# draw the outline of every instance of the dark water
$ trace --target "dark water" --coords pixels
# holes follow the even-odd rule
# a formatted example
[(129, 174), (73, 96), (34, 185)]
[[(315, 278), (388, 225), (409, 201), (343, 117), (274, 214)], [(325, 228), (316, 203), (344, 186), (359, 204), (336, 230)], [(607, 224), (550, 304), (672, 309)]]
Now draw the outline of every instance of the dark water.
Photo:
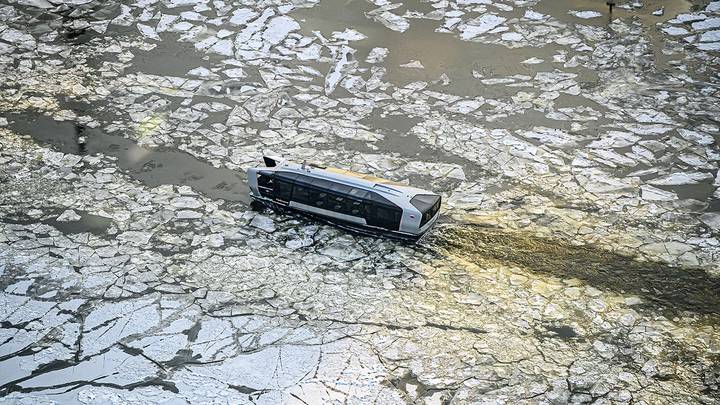
[(214, 167), (184, 152), (159, 148), (153, 149), (140, 147), (132, 140), (118, 136), (105, 134), (101, 130), (91, 128), (71, 122), (57, 121), (47, 116), (39, 114), (15, 114), (7, 116), (11, 129), (19, 134), (29, 135), (38, 142), (50, 145), (61, 152), (82, 155), (90, 155), (101, 154), (116, 157), (118, 166), (127, 174), (146, 185), (153, 187), (164, 184), (186, 185), (213, 198), (250, 203), (244, 172)]

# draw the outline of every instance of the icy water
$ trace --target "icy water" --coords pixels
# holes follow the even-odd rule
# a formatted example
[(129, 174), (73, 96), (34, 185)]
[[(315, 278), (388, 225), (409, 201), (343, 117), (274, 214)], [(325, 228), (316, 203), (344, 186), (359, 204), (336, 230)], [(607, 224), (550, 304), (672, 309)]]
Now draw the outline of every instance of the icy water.
[[(0, 5), (0, 325), (0, 403), (476, 404), (521, 403), (717, 403), (720, 399), (720, 178), (718, 172), (720, 129), (720, 1), (619, 1), (610, 16), (604, 1), (493, 0), (248, 2), (188, 0), (97, 1), (91, 0), (5, 0)], [(249, 208), (244, 170), (259, 164), (264, 153), (347, 168), (441, 192), (443, 197), (442, 221), (419, 245), (362, 237), (300, 218)]]

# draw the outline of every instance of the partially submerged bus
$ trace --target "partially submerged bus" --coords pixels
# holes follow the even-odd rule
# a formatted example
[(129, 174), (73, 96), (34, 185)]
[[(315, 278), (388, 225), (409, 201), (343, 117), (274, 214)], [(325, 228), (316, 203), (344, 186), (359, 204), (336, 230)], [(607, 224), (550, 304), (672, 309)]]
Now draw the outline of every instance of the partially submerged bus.
[(370, 176), (345, 170), (314, 165), (299, 164), (273, 157), (263, 157), (266, 168), (248, 168), (248, 180), (252, 199), (273, 208), (289, 209), (336, 225), (340, 227), (364, 234), (387, 236), (407, 240), (416, 241), (430, 229), (438, 218), (441, 200), (439, 195), (422, 189), (411, 187)]

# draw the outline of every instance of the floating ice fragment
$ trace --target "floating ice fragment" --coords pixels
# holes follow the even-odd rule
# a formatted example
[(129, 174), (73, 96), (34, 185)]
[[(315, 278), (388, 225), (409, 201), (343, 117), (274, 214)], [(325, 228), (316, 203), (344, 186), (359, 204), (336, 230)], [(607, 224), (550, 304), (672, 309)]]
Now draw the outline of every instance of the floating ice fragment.
[(705, 10), (709, 12), (713, 12), (720, 11), (720, 1), (713, 1), (708, 4)]
[(247, 77), (242, 68), (234, 68), (232, 69), (228, 69), (223, 71), (223, 73), (227, 76), (231, 78), (242, 78)]
[(144, 24), (138, 23), (137, 26), (138, 29), (145, 37), (156, 40), (160, 40), (159, 36), (152, 27), (149, 26)]
[(400, 32), (404, 32), (408, 29), (410, 24), (405, 18), (392, 13), (388, 11), (384, 11), (375, 15), (374, 11), (366, 14), (370, 16), (375, 20), (379, 22), (388, 28), (394, 31)]
[(204, 67), (200, 67), (194, 68), (187, 72), (188, 75), (206, 78), (218, 78), (220, 77), (208, 69)]
[(227, 56), (233, 56), (233, 43), (230, 39), (225, 39), (216, 42), (209, 50), (211, 52), (216, 53)]
[(706, 19), (708, 17), (704, 14), (678, 14), (675, 19), (680, 22), (687, 22), (698, 21)]
[(235, 25), (242, 25), (246, 23), (257, 16), (258, 16), (258, 13), (252, 10), (247, 8), (242, 8), (244, 9), (239, 9), (234, 11), (230, 19), (229, 18), (229, 23)]
[(720, 30), (714, 30), (712, 31), (708, 31), (701, 34), (700, 39), (701, 42), (715, 42), (720, 41)]
[(409, 62), (404, 64), (399, 65), (400, 67), (411, 68), (424, 69), (424, 67), (421, 62), (416, 60), (413, 60)]
[(346, 74), (349, 67), (353, 65), (349, 60), (349, 55), (353, 54), (355, 50), (345, 45), (344, 44), (340, 50), (338, 60), (334, 67), (329, 71), (325, 78), (325, 85), (324, 87), (326, 95), (330, 95), (335, 89), (342, 77)]
[(695, 30), (703, 30), (720, 27), (720, 17), (716, 17), (714, 18), (710, 18), (705, 20), (692, 23), (692, 28)]
[(544, 60), (536, 57), (532, 57), (532, 58), (522, 61), (521, 63), (526, 64), (539, 64), (544, 62)]
[(461, 39), (468, 40), (485, 33), (502, 24), (507, 19), (493, 14), (486, 14), (482, 16), (469, 21), (459, 27)]
[(175, 213), (176, 218), (181, 219), (197, 219), (202, 217), (203, 215), (199, 212), (191, 210), (180, 210)]
[(673, 124), (673, 120), (666, 114), (662, 112), (650, 109), (642, 109), (635, 111), (629, 111), (629, 115), (630, 115), (637, 121), (641, 123), (652, 123)]
[(46, 9), (52, 8), (55, 6), (54, 5), (45, 0), (18, 0), (18, 4), (22, 5), (29, 6)]
[(357, 41), (362, 40), (368, 38), (365, 35), (353, 29), (346, 28), (343, 32), (334, 31), (332, 34), (333, 38), (341, 40), (353, 41)]
[(134, 20), (134, 18), (132, 15), (132, 10), (128, 5), (121, 4), (121, 13), (115, 18), (110, 22), (113, 24), (123, 26), (130, 26)]
[(70, 209), (65, 211), (59, 216), (55, 219), (59, 222), (70, 222), (79, 221), (82, 217), (73, 210)]
[(662, 16), (664, 13), (664, 7), (661, 7), (656, 10), (652, 12), (652, 15), (657, 16)]
[(266, 216), (262, 215), (256, 215), (249, 224), (252, 226), (258, 228), (266, 232), (270, 233), (275, 232), (276, 228), (272, 219)]
[(602, 14), (598, 12), (594, 11), (576, 11), (572, 10), (568, 12), (568, 13), (582, 19), (588, 19), (600, 17), (602, 16)]
[(525, 38), (520, 34), (515, 32), (509, 32), (511, 33), (506, 33), (502, 34), (501, 39), (505, 41), (510, 41), (514, 42), (521, 41)]
[(571, 147), (576, 145), (576, 140), (569, 134), (559, 129), (542, 127), (533, 127), (532, 131), (524, 130), (515, 131), (522, 137), (539, 140), (540, 142), (550, 144), (559, 147)]
[(648, 185), (643, 185), (640, 187), (641, 191), (641, 198), (645, 200), (654, 201), (670, 201), (677, 200), (678, 196), (673, 192), (662, 190), (652, 186)]
[(275, 45), (281, 42), (291, 32), (300, 29), (300, 25), (293, 19), (287, 16), (280, 16), (272, 19), (269, 23), (262, 35), (263, 39), (272, 44)]
[(702, 181), (714, 178), (710, 173), (698, 172), (677, 172), (668, 175), (650, 180), (647, 183), (654, 185), (680, 185), (697, 184)]
[(201, 202), (195, 198), (191, 197), (181, 196), (183, 197), (177, 197), (170, 201), (170, 205), (176, 208), (189, 209), (194, 209), (198, 208), (202, 206)]
[(466, 114), (476, 110), (484, 103), (476, 100), (461, 100), (446, 109), (450, 110), (449, 111), (458, 113), (462, 114)]
[(13, 28), (6, 28), (2, 33), (2, 35), (0, 35), (0, 39), (12, 43), (35, 43), (35, 40), (33, 36), (29, 34)]
[(702, 145), (709, 145), (715, 142), (714, 138), (710, 135), (702, 132), (698, 132), (685, 129), (677, 129), (677, 132), (685, 139), (692, 142)]
[(689, 33), (686, 29), (678, 27), (667, 27), (662, 29), (662, 31), (669, 35), (674, 36), (678, 36), (685, 35)]
[(320, 253), (339, 261), (352, 261), (360, 259), (366, 256), (366, 254), (355, 248), (352, 242), (344, 240), (339, 240), (333, 242), (321, 250)]
[(374, 47), (369, 53), (365, 61), (369, 63), (381, 63), (387, 56), (389, 52), (388, 48)]
[(534, 21), (546, 19), (547, 17), (546, 15), (536, 12), (532, 10), (527, 10), (524, 15), (524, 18), (530, 20), (536, 20)]
[(704, 42), (706, 43), (701, 43), (696, 45), (698, 49), (709, 51), (716, 51), (720, 50), (720, 42)]
[(701, 215), (700, 220), (714, 231), (720, 231), (720, 214), (716, 213), (705, 213)]
[(134, 245), (146, 245), (149, 241), (152, 236), (152, 233), (139, 231), (127, 231), (122, 233), (117, 236), (117, 239)]
[(171, 15), (163, 14), (160, 18), (155, 30), (157, 32), (163, 32), (168, 30), (171, 26), (179, 17), (176, 15)]

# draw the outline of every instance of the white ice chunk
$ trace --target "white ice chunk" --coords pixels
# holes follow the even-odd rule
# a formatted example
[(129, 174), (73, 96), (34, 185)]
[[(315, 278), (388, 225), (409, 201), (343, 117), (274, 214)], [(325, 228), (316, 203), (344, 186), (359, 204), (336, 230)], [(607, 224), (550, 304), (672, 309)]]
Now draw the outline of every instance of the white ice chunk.
[(534, 21), (541, 20), (547, 18), (547, 16), (543, 14), (536, 12), (532, 10), (527, 10), (524, 15), (524, 18), (530, 20), (536, 20)]
[(127, 26), (131, 25), (134, 19), (132, 15), (132, 10), (128, 5), (120, 4), (121, 10), (120, 14), (111, 21), (115, 25)]
[(187, 209), (194, 209), (202, 207), (202, 202), (192, 197), (183, 196), (181, 197), (177, 197), (170, 201), (170, 205), (176, 208)]
[(720, 230), (720, 214), (716, 213), (705, 213), (700, 216), (700, 220), (707, 225), (707, 226), (716, 231)]
[(526, 64), (539, 64), (544, 62), (544, 60), (536, 57), (532, 57), (532, 58), (522, 61), (521, 63)]
[(598, 12), (594, 11), (576, 11), (572, 10), (568, 12), (568, 13), (582, 19), (588, 19), (600, 17), (602, 16), (602, 14)]
[(279, 16), (271, 20), (262, 35), (264, 40), (274, 45), (280, 43), (291, 32), (300, 29), (300, 25), (293, 19), (287, 16)]
[(374, 19), (393, 31), (402, 32), (406, 31), (409, 27), (409, 22), (405, 18), (392, 13), (388, 11), (383, 12), (378, 14), (372, 15)]
[(312, 44), (297, 54), (297, 57), (300, 61), (315, 60), (319, 59), (321, 56), (322, 49), (321, 45), (317, 44)]
[(353, 29), (346, 28), (343, 32), (334, 31), (332, 34), (333, 38), (340, 40), (355, 41), (366, 39), (368, 37), (363, 34)]
[(704, 14), (678, 14), (675, 19), (680, 22), (687, 22), (698, 21), (706, 19), (708, 17)]
[(473, 99), (471, 100), (463, 100), (459, 101), (448, 108), (449, 111), (458, 113), (463, 114), (467, 114), (478, 109), (484, 102)]
[(326, 95), (331, 94), (335, 89), (337, 85), (345, 74), (347, 73), (347, 69), (351, 64), (349, 60), (349, 55), (354, 53), (355, 50), (347, 46), (343, 45), (339, 53), (339, 58), (336, 64), (328, 73), (325, 78), (325, 85), (324, 87)]
[(667, 27), (662, 29), (662, 31), (669, 35), (673, 36), (677, 36), (686, 35), (689, 33), (686, 29), (679, 27)]
[(186, 73), (189, 75), (206, 78), (217, 78), (218, 76), (207, 68), (201, 66), (190, 70)]
[(720, 50), (720, 42), (705, 42), (697, 45), (697, 48), (702, 50), (711, 51), (716, 51)]
[(13, 28), (6, 28), (0, 36), (2, 40), (12, 43), (34, 43), (35, 41), (34, 37), (29, 34)]
[(177, 21), (179, 17), (176, 15), (169, 15), (163, 14), (160, 18), (155, 30), (157, 32), (162, 32), (166, 31)]
[(46, 9), (52, 8), (55, 6), (45, 0), (18, 0), (18, 4), (22, 5), (29, 6)]
[(159, 36), (153, 28), (149, 26), (144, 24), (138, 23), (137, 26), (138, 29), (145, 37), (156, 40), (160, 40)]
[(710, 135), (702, 132), (698, 132), (685, 129), (678, 129), (677, 132), (685, 139), (691, 142), (702, 145), (709, 145), (715, 143), (714, 138)]
[(424, 67), (420, 61), (416, 60), (412, 60), (409, 62), (404, 64), (398, 65), (401, 67), (409, 68), (424, 69)]
[(242, 68), (235, 68), (231, 69), (227, 69), (222, 72), (227, 76), (231, 78), (242, 78), (247, 76), (244, 72)]
[(70, 222), (79, 221), (82, 217), (75, 212), (75, 211), (70, 209), (65, 211), (59, 216), (55, 219), (59, 222)]
[(252, 226), (258, 228), (266, 232), (270, 233), (275, 232), (276, 228), (272, 219), (266, 216), (262, 215), (256, 215), (249, 224)]
[(505, 22), (506, 18), (491, 14), (484, 14), (484, 15), (469, 21), (465, 24), (463, 24), (458, 28), (461, 32), (460, 37), (465, 40), (471, 39), (481, 34), (483, 34), (491, 30)]
[(233, 43), (230, 39), (225, 39), (216, 42), (213, 46), (209, 48), (210, 52), (216, 53), (227, 56), (233, 56)]
[(713, 178), (712, 174), (701, 172), (677, 172), (648, 181), (649, 184), (658, 185), (679, 185), (698, 184), (699, 182)]
[(510, 33), (506, 33), (502, 34), (501, 39), (505, 41), (510, 41), (514, 42), (521, 41), (525, 38), (520, 34), (515, 32), (508, 32)]
[(712, 31), (708, 31), (701, 34), (700, 39), (701, 42), (715, 42), (720, 41), (720, 30), (714, 30)]
[(365, 61), (369, 63), (380, 63), (386, 58), (389, 53), (389, 51), (387, 48), (375, 47), (369, 53)]
[(720, 1), (714, 1), (709, 3), (705, 10), (709, 12), (713, 12), (720, 11)]
[(709, 29), (716, 28), (720, 27), (720, 17), (716, 17), (714, 18), (710, 18), (705, 20), (692, 23), (692, 28), (695, 30), (704, 30)]
[(259, 15), (258, 13), (248, 8), (239, 9), (234, 11), (230, 19), (229, 18), (229, 23), (236, 25), (241, 25), (245, 24), (252, 19)]
[(641, 198), (645, 200), (654, 201), (670, 201), (677, 200), (678, 196), (673, 192), (662, 190), (658, 188), (648, 185), (643, 185), (640, 187), (641, 191)]

